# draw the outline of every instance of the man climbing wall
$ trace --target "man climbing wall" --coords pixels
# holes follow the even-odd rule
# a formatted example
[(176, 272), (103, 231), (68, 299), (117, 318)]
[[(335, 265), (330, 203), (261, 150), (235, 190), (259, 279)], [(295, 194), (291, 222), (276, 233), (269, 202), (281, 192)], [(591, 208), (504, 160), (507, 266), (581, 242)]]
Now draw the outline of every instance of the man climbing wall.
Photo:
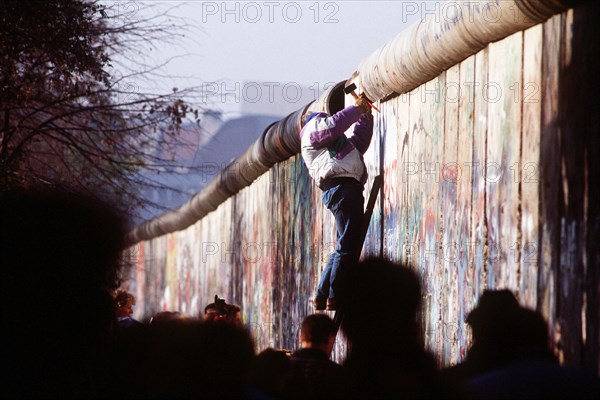
[[(357, 262), (362, 245), (361, 238), (364, 227), (364, 205), (363, 190), (368, 174), (363, 159), (363, 155), (369, 147), (373, 132), (373, 120), (370, 103), (366, 97), (361, 96), (356, 99), (356, 103), (331, 116), (323, 112), (311, 113), (306, 116), (304, 126), (300, 132), (302, 156), (312, 177), (322, 191), (323, 204), (333, 213), (336, 222), (338, 245), (331, 255), (319, 282), (316, 295), (311, 301), (316, 310), (326, 310), (331, 311), (336, 309), (336, 302), (340, 302), (345, 270)], [(344, 133), (356, 122), (352, 136), (348, 138)]]

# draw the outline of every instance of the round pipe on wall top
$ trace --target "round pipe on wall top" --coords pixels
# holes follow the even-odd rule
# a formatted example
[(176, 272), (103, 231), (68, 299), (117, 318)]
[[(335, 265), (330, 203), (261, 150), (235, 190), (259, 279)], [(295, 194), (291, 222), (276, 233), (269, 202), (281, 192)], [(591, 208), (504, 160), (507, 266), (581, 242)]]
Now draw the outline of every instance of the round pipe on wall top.
[[(384, 100), (395, 95), (405, 93), (436, 77), (445, 70), (483, 49), (488, 44), (535, 25), (585, 0), (467, 0), (448, 3), (453, 11), (444, 16), (441, 22), (433, 15), (412, 25), (362, 61), (353, 77), (366, 95), (373, 101)], [(302, 118), (307, 112), (324, 111), (332, 114), (344, 108), (344, 80), (325, 91), (318, 99), (268, 127), (258, 140), (242, 155), (230, 164), (204, 189), (179, 208), (137, 226), (130, 234), (130, 244), (146, 240), (188, 227), (215, 209), (231, 196), (250, 184), (276, 163), (283, 161), (300, 152), (300, 139), (298, 135), (302, 125)]]
[(484, 48), (490, 43), (496, 41), (545, 21), (553, 15), (566, 10), (578, 2), (571, 0), (469, 0), (449, 2), (444, 17), (440, 19), (439, 15), (427, 14), (425, 19), (417, 22), (377, 50), (361, 62), (357, 72), (362, 89), (371, 100), (384, 100), (395, 95), (405, 93), (436, 77), (442, 72)]
[(143, 240), (147, 240), (186, 228), (190, 226), (218, 207), (230, 197), (251, 184), (274, 165), (295, 155), (300, 152), (300, 139), (299, 134), (302, 127), (304, 115), (308, 112), (319, 111), (324, 111), (332, 114), (344, 108), (344, 95), (343, 91), (345, 80), (327, 89), (319, 98), (267, 127), (263, 133), (244, 153), (229, 164), (202, 190), (177, 209), (165, 213), (153, 219), (136, 226), (129, 234), (129, 244), (132, 245)]

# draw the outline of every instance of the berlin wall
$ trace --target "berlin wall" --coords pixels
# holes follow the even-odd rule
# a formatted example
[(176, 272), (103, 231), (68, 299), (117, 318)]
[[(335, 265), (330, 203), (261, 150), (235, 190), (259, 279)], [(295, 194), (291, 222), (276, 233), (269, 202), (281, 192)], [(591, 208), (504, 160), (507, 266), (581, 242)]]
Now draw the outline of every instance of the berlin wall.
[[(598, 369), (600, 232), (599, 164), (595, 158), (599, 145), (598, 68), (598, 5), (590, 4), (558, 14), (543, 22), (492, 43), (413, 90), (378, 101), (374, 137), (366, 156), (370, 178), (364, 193), (367, 198), (373, 177), (381, 173), (385, 181), (372, 217), (363, 255), (379, 255), (409, 263), (421, 278), (423, 293), (421, 325), (427, 348), (434, 352), (441, 366), (462, 361), (471, 340), (465, 318), (484, 289), (509, 288), (523, 305), (539, 310), (548, 321), (553, 347), (563, 362)], [(335, 224), (298, 154), (278, 164), (188, 228), (140, 242), (134, 246), (135, 264), (127, 285), (138, 296), (138, 316), (150, 316), (159, 310), (177, 310), (195, 316), (217, 295), (242, 306), (244, 322), (252, 329), (259, 349), (269, 347), (293, 349), (298, 346), (299, 323), (313, 311), (309, 302), (335, 241)], [(342, 340), (335, 357), (344, 357)]]

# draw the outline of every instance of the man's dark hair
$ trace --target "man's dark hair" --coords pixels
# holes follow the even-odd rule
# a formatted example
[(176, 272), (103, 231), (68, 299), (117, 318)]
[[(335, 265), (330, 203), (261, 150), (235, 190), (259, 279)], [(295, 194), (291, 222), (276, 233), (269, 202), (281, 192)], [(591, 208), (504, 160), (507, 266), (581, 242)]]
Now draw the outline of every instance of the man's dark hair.
[(301, 336), (302, 340), (316, 344), (326, 344), (331, 336), (336, 334), (336, 326), (333, 320), (325, 314), (313, 314), (305, 318), (301, 326)]
[(205, 315), (209, 310), (215, 310), (215, 303), (209, 303), (209, 304), (205, 306), (204, 311)]
[(121, 308), (126, 306), (129, 301), (133, 302), (134, 304), (136, 300), (134, 296), (130, 293), (124, 290), (118, 290), (115, 294), (115, 301), (117, 308)]

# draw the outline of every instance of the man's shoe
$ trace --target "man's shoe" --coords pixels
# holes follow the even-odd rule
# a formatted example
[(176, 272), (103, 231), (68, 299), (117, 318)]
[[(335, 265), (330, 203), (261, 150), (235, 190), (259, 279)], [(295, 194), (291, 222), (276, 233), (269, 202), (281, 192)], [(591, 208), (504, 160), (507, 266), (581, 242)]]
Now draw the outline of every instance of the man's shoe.
[(327, 305), (326, 301), (328, 302), (329, 299), (327, 299), (316, 297), (310, 300), (310, 302), (313, 306), (316, 311), (322, 311), (326, 309), (326, 305)]
[(335, 299), (333, 298), (328, 298), (326, 304), (326, 311), (335, 311), (336, 309)]

